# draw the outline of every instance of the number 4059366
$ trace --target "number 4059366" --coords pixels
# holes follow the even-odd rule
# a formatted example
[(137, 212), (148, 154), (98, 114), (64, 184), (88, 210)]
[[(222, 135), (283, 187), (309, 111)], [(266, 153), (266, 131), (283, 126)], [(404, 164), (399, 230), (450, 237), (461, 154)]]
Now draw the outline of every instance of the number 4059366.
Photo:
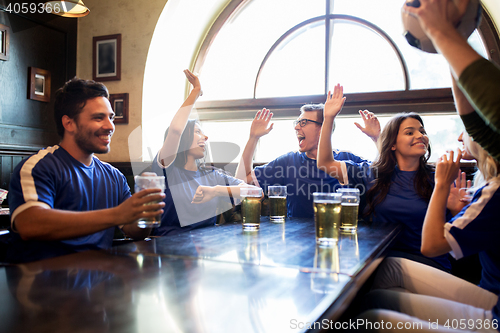
[(12, 14), (25, 14), (29, 13), (33, 14), (38, 13), (59, 13), (64, 10), (59, 3), (54, 4), (34, 3), (9, 3), (7, 7), (3, 10)]
[(498, 323), (497, 319), (490, 320), (486, 319), (476, 319), (478, 320), (470, 319), (469, 320), (463, 319), (451, 319), (453, 320), (448, 319), (443, 326), (447, 328), (458, 329), (491, 329), (498, 329)]

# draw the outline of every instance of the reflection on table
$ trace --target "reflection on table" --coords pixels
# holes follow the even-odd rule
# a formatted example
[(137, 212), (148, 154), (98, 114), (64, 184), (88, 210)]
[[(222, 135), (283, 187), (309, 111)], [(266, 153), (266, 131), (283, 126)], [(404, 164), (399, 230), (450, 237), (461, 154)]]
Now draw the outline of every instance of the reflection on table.
[(342, 232), (341, 230), (339, 240), (339, 251), (342, 258), (341, 267), (340, 269), (343, 271), (347, 271), (352, 268), (357, 266), (360, 262), (360, 257), (359, 248), (358, 235), (357, 231), (351, 232)]
[(335, 318), (355, 290), (360, 278), (370, 271), (397, 231), (394, 227), (373, 228), (369, 226), (361, 226), (356, 234), (342, 235), (336, 247), (322, 248), (315, 245), (314, 221), (306, 219), (288, 219), (283, 225), (263, 221), (257, 233), (242, 233), (241, 224), (231, 224), (196, 230), (186, 234), (125, 244), (106, 251), (89, 251), (31, 263), (0, 268), (0, 291), (2, 298), (0, 309), (1, 331), (10, 332), (171, 332), (263, 332), (302, 331), (291, 324), (313, 322), (325, 317)]
[(314, 262), (314, 266), (311, 272), (311, 290), (317, 293), (331, 293), (338, 288), (339, 276), (340, 271), (339, 266), (340, 262), (339, 253), (339, 247), (337, 243), (332, 246), (326, 247), (318, 245), (316, 247)]
[[(247, 261), (256, 264), (271, 266), (302, 267), (314, 267), (314, 261), (316, 250), (314, 219), (296, 218), (288, 218), (285, 223), (280, 224), (269, 222), (266, 217), (262, 217), (260, 230), (255, 232), (242, 232), (241, 223), (230, 223), (219, 226), (195, 230), (191, 232), (168, 237), (153, 238), (148, 241), (135, 242), (115, 247), (109, 251), (116, 254), (134, 252), (152, 253), (158, 255), (178, 256), (225, 262), (241, 263)], [(361, 224), (355, 233), (340, 232), (339, 242), (340, 264), (340, 272), (351, 276), (357, 274), (364, 266), (364, 264), (380, 254), (373, 250), (385, 248), (398, 230), (394, 225), (382, 225), (375, 227), (365, 224)], [(254, 251), (259, 250), (258, 263), (254, 255), (247, 258), (239, 252)]]

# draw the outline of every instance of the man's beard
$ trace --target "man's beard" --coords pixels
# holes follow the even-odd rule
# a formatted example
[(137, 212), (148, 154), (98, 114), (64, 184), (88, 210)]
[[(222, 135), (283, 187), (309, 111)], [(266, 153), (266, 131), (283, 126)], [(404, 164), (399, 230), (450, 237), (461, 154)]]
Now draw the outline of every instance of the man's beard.
[(110, 150), (110, 146), (108, 145), (102, 148), (96, 145), (92, 144), (92, 140), (90, 140), (94, 137), (99, 137), (95, 135), (95, 133), (86, 132), (82, 133), (80, 130), (75, 136), (75, 141), (79, 148), (83, 150), (85, 152), (89, 154), (97, 153), (98, 154), (108, 153)]

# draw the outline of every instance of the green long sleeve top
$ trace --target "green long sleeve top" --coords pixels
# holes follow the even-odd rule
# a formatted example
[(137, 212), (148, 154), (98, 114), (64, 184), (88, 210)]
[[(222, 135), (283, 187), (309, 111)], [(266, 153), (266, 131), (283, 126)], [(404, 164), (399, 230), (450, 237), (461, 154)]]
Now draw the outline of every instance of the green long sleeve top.
[(495, 160), (500, 162), (500, 134), (488, 126), (482, 118), (477, 112), (474, 112), (469, 114), (460, 116), (467, 132), (473, 139), (476, 142), (492, 156)]
[(500, 161), (500, 68), (488, 60), (481, 58), (470, 65), (466, 68), (460, 77), (458, 82), (462, 90), (466, 95), (474, 108), (476, 112), (461, 117), (464, 123), (466, 129), (470, 136), (487, 151), (495, 160)]

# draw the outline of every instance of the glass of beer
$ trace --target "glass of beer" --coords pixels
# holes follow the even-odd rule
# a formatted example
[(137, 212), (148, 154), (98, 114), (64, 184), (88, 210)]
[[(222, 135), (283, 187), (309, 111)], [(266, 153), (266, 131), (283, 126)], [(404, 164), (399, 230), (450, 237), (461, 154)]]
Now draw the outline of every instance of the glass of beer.
[(244, 231), (255, 231), (259, 230), (260, 225), (261, 205), (261, 200), (263, 192), (261, 188), (252, 187), (250, 188), (240, 188), (240, 195), (242, 199), (241, 210), (242, 210), (243, 228)]
[[(163, 191), (165, 190), (165, 176), (158, 176), (154, 173), (144, 173), (140, 176), (134, 176), (135, 184), (135, 191), (136, 193), (144, 189), (159, 188)], [(160, 226), (161, 222), (161, 215), (158, 215), (154, 217), (144, 218), (140, 218), (137, 222), (138, 228), (156, 228)], [(143, 205), (150, 205), (159, 203), (161, 201), (151, 201)], [(155, 194), (151, 194), (147, 196), (153, 195), (157, 195)]]
[(313, 195), (314, 209), (316, 233), (316, 242), (323, 246), (332, 246), (337, 244), (338, 238), (341, 215), (341, 202), (342, 194), (338, 193), (325, 193), (315, 192)]
[(287, 203), (286, 199), (287, 193), (287, 186), (268, 186), (268, 193), (270, 208), (270, 221), (276, 223), (283, 223), (287, 214)]
[(341, 188), (337, 189), (337, 193), (342, 193), (342, 204), (341, 221), (340, 230), (345, 231), (349, 231), (353, 232), (357, 230), (358, 220), (358, 212), (360, 196), (359, 189), (355, 188)]

